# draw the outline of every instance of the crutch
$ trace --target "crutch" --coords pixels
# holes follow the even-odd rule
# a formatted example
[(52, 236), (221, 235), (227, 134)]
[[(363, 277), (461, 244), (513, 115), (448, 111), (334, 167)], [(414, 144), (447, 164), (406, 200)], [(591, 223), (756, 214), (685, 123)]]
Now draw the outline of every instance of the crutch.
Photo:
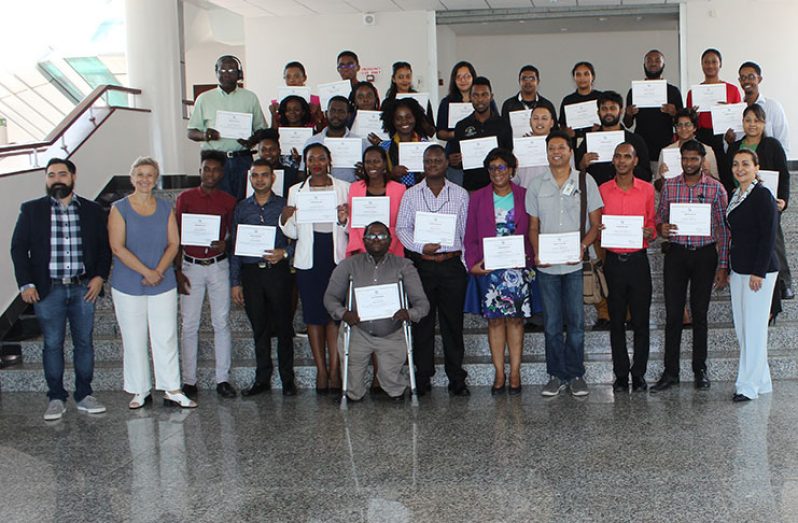
[[(408, 365), (411, 393), (411, 405), (418, 408), (419, 404), (417, 394), (416, 382), (414, 365), (413, 352), (412, 329), (409, 321), (403, 320), (402, 326), (407, 347), (407, 353)], [(400, 302), (402, 309), (408, 310), (408, 299), (404, 287), (403, 276), (400, 272), (398, 285), (399, 285)]]
[[(344, 320), (344, 354), (343, 377), (342, 397), (340, 407), (341, 410), (347, 410), (348, 375), (349, 357), (351, 330), (351, 326)], [(351, 273), (349, 277), (346, 305), (347, 312), (352, 310), (353, 294), (353, 281)]]

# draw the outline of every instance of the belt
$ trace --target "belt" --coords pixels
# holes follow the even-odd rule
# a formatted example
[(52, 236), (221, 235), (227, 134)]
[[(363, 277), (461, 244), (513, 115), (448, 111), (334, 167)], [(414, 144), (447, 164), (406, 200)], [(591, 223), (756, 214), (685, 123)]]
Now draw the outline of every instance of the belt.
[(612, 251), (607, 250), (607, 255), (609, 256), (611, 255), (621, 262), (627, 262), (630, 258), (634, 257), (645, 256), (648, 252), (644, 249), (640, 250), (626, 253), (616, 253)]
[(224, 253), (215, 257), (207, 258), (195, 258), (184, 254), (183, 256), (184, 260), (190, 263), (204, 266), (208, 266), (226, 259), (227, 255)]
[(671, 248), (681, 249), (685, 251), (692, 252), (698, 251), (710, 247), (715, 248), (715, 242), (701, 246), (688, 245), (678, 244), (680, 243), (670, 242)]
[(449, 260), (453, 258), (458, 258), (462, 256), (462, 251), (455, 251), (453, 252), (448, 252), (430, 255), (422, 254), (419, 255), (420, 259), (426, 261), (431, 261), (436, 263), (440, 263)]
[(226, 157), (228, 158), (232, 158), (246, 156), (252, 156), (252, 151), (247, 149), (243, 150), (229, 152), (226, 152)]
[(250, 263), (242, 264), (242, 267), (246, 268), (269, 269), (274, 268), (285, 261), (285, 259), (282, 259), (276, 263), (271, 263), (264, 260), (254, 263)]
[(80, 276), (61, 278), (52, 278), (51, 281), (52, 284), (71, 285), (75, 285), (79, 284), (87, 279), (87, 277), (85, 274)]

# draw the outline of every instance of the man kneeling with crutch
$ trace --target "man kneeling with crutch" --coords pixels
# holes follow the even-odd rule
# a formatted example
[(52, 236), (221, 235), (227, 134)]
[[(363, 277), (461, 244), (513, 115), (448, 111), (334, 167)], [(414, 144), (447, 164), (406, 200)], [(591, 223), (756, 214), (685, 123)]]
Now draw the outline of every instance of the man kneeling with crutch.
[[(371, 354), (375, 353), (378, 363), (378, 380), (381, 387), (392, 399), (401, 400), (409, 381), (402, 374), (402, 368), (410, 353), (406, 341), (405, 322), (417, 322), (429, 313), (429, 305), (418, 274), (411, 261), (388, 252), (391, 242), (389, 229), (382, 222), (373, 222), (366, 227), (363, 238), (366, 251), (341, 261), (333, 272), (324, 297), (324, 305), (333, 319), (346, 322), (350, 328), (348, 348), (342, 335), (348, 326), (342, 325), (338, 346), (339, 354), (347, 371), (344, 377), (344, 393), (353, 401), (360, 400), (367, 391), (365, 376)], [(410, 372), (412, 377), (413, 368), (410, 360)], [(409, 300), (409, 306), (401, 306)]]

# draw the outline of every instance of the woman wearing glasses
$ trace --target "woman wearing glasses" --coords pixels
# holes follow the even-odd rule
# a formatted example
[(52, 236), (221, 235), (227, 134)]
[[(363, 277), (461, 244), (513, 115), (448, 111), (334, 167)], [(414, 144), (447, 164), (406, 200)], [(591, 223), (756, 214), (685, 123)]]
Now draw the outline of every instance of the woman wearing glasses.
[[(685, 108), (677, 112), (674, 118), (674, 127), (676, 135), (676, 140), (671, 144), (662, 149), (679, 149), (683, 143), (695, 139), (698, 126), (699, 115), (693, 108)], [(671, 178), (681, 173), (681, 164), (677, 166), (679, 172), (670, 172), (669, 167), (665, 162), (664, 158), (667, 153), (660, 152), (657, 171), (654, 175), (654, 182), (655, 188), (660, 189), (664, 178)], [(709, 146), (709, 144), (704, 144), (706, 147), (706, 155), (704, 160), (703, 171), (719, 181), (719, 174), (717, 162), (714, 152)]]

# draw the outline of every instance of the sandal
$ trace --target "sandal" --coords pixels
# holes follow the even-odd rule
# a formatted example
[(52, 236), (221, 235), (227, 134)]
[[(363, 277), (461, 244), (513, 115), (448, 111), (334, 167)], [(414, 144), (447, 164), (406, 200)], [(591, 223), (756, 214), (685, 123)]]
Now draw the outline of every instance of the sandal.
[(163, 402), (164, 402), (164, 406), (171, 406), (183, 408), (197, 408), (197, 403), (188, 398), (186, 395), (181, 392), (176, 394), (172, 394), (166, 390)]
[(141, 408), (147, 405), (152, 403), (152, 397), (149, 392), (145, 394), (135, 394), (129, 403), (129, 410), (136, 410)]

